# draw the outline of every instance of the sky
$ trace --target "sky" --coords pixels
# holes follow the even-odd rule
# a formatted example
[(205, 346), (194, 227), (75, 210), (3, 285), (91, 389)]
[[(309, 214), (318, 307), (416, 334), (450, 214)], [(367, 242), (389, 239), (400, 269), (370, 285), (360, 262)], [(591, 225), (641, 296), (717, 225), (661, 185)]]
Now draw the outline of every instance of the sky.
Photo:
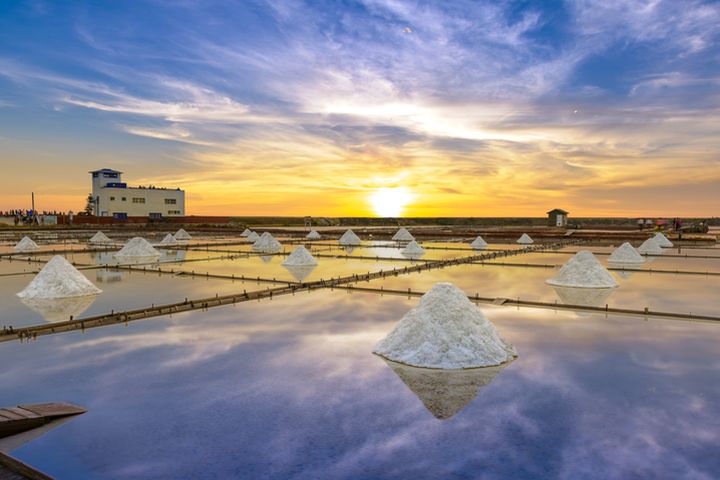
[(185, 188), (188, 215), (422, 216), (541, 216), (556, 206), (570, 211), (572, 216), (719, 216), (720, 200), (720, 2), (692, 0), (465, 1), (139, 0), (116, 2), (55, 0), (2, 0), (0, 10), (0, 209), (28, 208), (34, 190), (39, 209), (81, 210), (90, 189), (89, 170), (107, 167), (123, 171), (127, 183)]

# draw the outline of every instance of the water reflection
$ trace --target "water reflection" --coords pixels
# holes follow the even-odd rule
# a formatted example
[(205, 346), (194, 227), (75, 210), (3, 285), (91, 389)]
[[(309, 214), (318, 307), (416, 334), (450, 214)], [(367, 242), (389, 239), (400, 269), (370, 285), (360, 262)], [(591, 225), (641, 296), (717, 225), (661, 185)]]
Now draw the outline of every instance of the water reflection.
[(122, 281), (126, 277), (127, 273), (123, 271), (115, 269), (106, 268), (96, 270), (96, 281), (104, 283), (110, 283)]
[(69, 320), (71, 317), (76, 318), (86, 311), (96, 299), (97, 295), (90, 295), (77, 297), (59, 298), (54, 299), (21, 297), (20, 301), (29, 308), (42, 316), (47, 322), (57, 322)]
[(284, 266), (298, 282), (302, 282), (313, 272), (317, 265), (284, 265)]
[(605, 307), (607, 298), (617, 289), (613, 288), (586, 288), (570, 287), (552, 286), (560, 300), (562, 304), (595, 307)]
[(435, 418), (443, 420), (453, 417), (475, 399), (479, 389), (489, 384), (500, 372), (504, 368), (513, 361), (507, 362), (498, 366), (482, 368), (446, 370), (415, 367), (395, 362), (381, 357), (392, 370), (417, 397)]
[(637, 269), (642, 269), (644, 263), (628, 263), (608, 262), (607, 264), (609, 268), (622, 269), (613, 271), (619, 276), (624, 279), (630, 278), (635, 272), (630, 270)]

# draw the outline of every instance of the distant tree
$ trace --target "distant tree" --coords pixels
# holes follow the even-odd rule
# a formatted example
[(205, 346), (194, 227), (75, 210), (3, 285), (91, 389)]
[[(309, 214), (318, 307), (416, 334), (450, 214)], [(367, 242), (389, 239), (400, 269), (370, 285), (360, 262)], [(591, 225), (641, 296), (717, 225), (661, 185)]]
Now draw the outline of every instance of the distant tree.
[(94, 210), (94, 199), (92, 195), (93, 194), (88, 194), (85, 207), (84, 212), (87, 215), (92, 215)]

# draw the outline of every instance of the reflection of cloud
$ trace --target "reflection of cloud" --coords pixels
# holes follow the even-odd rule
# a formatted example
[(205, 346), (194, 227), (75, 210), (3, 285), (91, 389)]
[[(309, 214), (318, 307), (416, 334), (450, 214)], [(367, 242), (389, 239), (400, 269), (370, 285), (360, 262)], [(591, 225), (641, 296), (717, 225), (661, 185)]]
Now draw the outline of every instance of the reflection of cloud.
[(450, 418), (459, 412), (477, 396), (479, 389), (487, 385), (511, 362), (507, 362), (498, 366), (481, 368), (448, 370), (420, 368), (394, 362), (383, 358), (385, 362), (435, 417), (442, 420)]
[(20, 297), (21, 302), (34, 311), (38, 313), (48, 322), (57, 322), (69, 320), (71, 316), (75, 318), (79, 317), (96, 299), (96, 295), (64, 298), (52, 299)]

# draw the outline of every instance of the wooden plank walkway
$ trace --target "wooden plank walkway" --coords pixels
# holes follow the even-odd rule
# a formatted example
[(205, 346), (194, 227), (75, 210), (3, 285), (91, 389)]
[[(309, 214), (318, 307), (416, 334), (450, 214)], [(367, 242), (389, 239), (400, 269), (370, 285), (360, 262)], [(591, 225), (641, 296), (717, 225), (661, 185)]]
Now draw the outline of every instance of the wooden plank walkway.
[(14, 407), (0, 408), (0, 438), (4, 437), (41, 426), (48, 422), (58, 418), (86, 413), (86, 409), (75, 405), (64, 403), (44, 403), (42, 404), (25, 404)]

